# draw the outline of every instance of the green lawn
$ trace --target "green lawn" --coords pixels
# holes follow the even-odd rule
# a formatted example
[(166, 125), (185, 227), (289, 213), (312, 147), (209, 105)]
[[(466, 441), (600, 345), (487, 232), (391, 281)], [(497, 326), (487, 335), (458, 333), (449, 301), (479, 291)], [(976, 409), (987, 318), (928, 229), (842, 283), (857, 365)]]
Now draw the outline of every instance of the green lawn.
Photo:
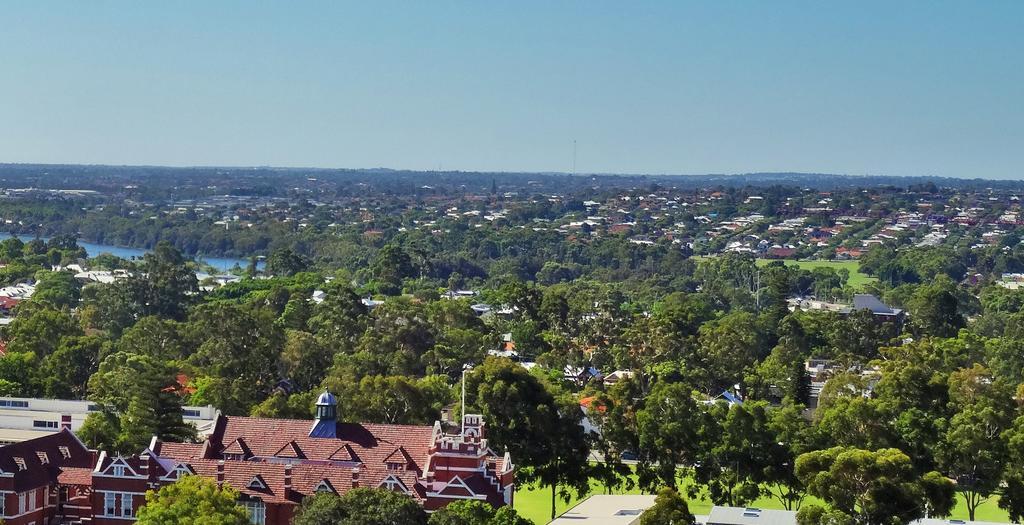
[[(868, 283), (875, 281), (877, 279), (859, 271), (860, 264), (857, 260), (841, 261), (817, 260), (802, 260), (798, 261), (786, 260), (784, 262), (788, 265), (795, 265), (803, 269), (812, 270), (818, 267), (827, 267), (837, 269), (835, 270), (845, 269), (849, 271), (849, 276), (848, 284), (855, 289), (861, 289)], [(761, 266), (765, 265), (774, 260), (768, 259), (757, 259), (757, 264)]]
[[(521, 487), (516, 491), (514, 507), (519, 514), (539, 525), (547, 524), (550, 520), (550, 488)], [(1007, 514), (997, 507), (997, 498), (992, 498), (978, 508), (975, 520), (1008, 523)], [(690, 501), (689, 506), (692, 513), (696, 515), (707, 515), (713, 505), (704, 499)], [(750, 506), (769, 509), (779, 509), (783, 508), (777, 500), (771, 497), (763, 497), (753, 502)], [(953, 519), (969, 519), (962, 498), (958, 497), (958, 504), (952, 516)], [(556, 512), (560, 515), (577, 504), (579, 500), (575, 498), (568, 503), (558, 498), (556, 508)], [(591, 494), (605, 494), (604, 487), (593, 481), (591, 481)], [(639, 494), (639, 490), (635, 489), (631, 491), (616, 491), (615, 494)], [(805, 502), (818, 502), (813, 498), (808, 498)]]

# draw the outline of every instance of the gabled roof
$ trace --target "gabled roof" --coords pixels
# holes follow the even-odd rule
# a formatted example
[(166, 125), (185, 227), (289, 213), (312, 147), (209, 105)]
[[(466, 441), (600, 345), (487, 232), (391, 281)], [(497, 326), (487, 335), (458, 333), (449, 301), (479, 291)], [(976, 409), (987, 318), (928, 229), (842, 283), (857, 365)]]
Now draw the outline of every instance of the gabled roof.
[(379, 488), (389, 484), (400, 487), (404, 493), (410, 493), (409, 487), (402, 480), (397, 477), (393, 475), (388, 475), (375, 486)]
[[(209, 441), (229, 445), (241, 437), (254, 457), (296, 457), (311, 461), (349, 461), (361, 464), (363, 468), (378, 468), (384, 471), (385, 459), (401, 447), (410, 459), (412, 469), (421, 471), (433, 439), (433, 426), (423, 426), (345, 423), (336, 422), (336, 438), (320, 438), (308, 436), (311, 420), (271, 419), (221, 416)], [(161, 455), (179, 456), (184, 455), (189, 458), (199, 458), (198, 452), (190, 447), (169, 451), (168, 443), (164, 443)], [(226, 449), (217, 449), (216, 444), (209, 458), (218, 458)], [(294, 449), (300, 450), (303, 456), (298, 456)]]
[(247, 488), (255, 490), (267, 490), (268, 486), (260, 474), (256, 474), (249, 482), (246, 486)]
[(332, 492), (337, 494), (337, 490), (333, 486), (329, 479), (325, 478), (318, 483), (313, 489), (317, 492)]
[(898, 309), (894, 309), (883, 303), (876, 296), (869, 294), (854, 294), (853, 310), (857, 310), (866, 309), (877, 315), (898, 315), (902, 310)]
[(400, 463), (405, 465), (414, 464), (414, 462), (403, 446), (399, 446), (382, 461), (385, 463)]
[(306, 457), (304, 453), (297, 443), (294, 440), (287, 443), (277, 450), (273, 455), (277, 457), (294, 458), (304, 458)]
[[(0, 471), (13, 475), (14, 481), (12, 490), (20, 492), (56, 483), (60, 472), (66, 468), (91, 468), (93, 464), (93, 455), (69, 430), (63, 429), (56, 433), (0, 447)], [(49, 461), (44, 464), (40, 458), (40, 453), (44, 453)], [(23, 470), (19, 467), (18, 462), (23, 462), (25, 466)], [(61, 449), (67, 452), (66, 456)]]
[(127, 469), (126, 475), (137, 477), (139, 476), (139, 467), (138, 462), (140, 461), (133, 457), (131, 458), (136, 465), (131, 465), (126, 458), (119, 456), (113, 458), (107, 463), (101, 466), (100, 473), (111, 475), (113, 466), (121, 466)]
[(224, 449), (223, 453), (228, 454), (239, 454), (245, 456), (252, 456), (251, 452), (245, 442), (244, 438), (240, 437), (233, 441)]
[(359, 462), (361, 461), (351, 445), (347, 443), (345, 443), (327, 458), (334, 461), (340, 461)]
[(182, 474), (188, 473), (190, 475), (195, 474), (195, 471), (186, 463), (179, 463), (169, 469), (167, 469), (167, 473), (164, 477), (164, 479), (169, 479), (176, 480), (180, 478)]

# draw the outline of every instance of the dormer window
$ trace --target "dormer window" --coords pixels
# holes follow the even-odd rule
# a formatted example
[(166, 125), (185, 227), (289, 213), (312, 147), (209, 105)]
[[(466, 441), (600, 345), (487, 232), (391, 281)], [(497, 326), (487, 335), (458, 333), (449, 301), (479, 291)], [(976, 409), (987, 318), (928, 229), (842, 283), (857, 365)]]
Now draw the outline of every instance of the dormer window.
[(13, 459), (15, 462), (17, 466), (19, 471), (23, 471), (27, 470), (27, 466), (24, 458), (22, 457), (14, 457)]
[(267, 486), (262, 477), (257, 475), (248, 483), (248, 488), (256, 490), (266, 490)]
[(327, 479), (323, 479), (320, 483), (317, 484), (314, 490), (318, 493), (336, 493), (335, 489)]
[(387, 470), (392, 471), (404, 471), (405, 469), (405, 465), (401, 463), (400, 463), (391, 462), (387, 463)]
[(408, 491), (404, 484), (398, 479), (393, 476), (389, 476), (384, 479), (378, 487), (379, 488), (396, 492), (408, 493)]

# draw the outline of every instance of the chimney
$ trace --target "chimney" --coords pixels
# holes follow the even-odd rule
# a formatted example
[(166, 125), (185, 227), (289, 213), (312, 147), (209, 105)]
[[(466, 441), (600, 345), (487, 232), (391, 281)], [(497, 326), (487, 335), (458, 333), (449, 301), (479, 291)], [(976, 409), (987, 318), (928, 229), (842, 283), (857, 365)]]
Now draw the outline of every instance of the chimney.
[(352, 488), (359, 488), (359, 468), (351, 468), (352, 480)]
[(70, 431), (72, 430), (72, 416), (69, 414), (62, 414), (61, 419), (60, 428)]
[(148, 477), (148, 469), (150, 461), (150, 457), (147, 453), (139, 456), (140, 463), (139, 466), (139, 470), (141, 475)]
[(286, 495), (291, 490), (292, 484), (292, 464), (286, 464), (284, 468), (284, 486)]
[(217, 463), (216, 477), (216, 481), (219, 488), (223, 485), (225, 475), (224, 474), (224, 467), (225, 463), (224, 460), (219, 460)]

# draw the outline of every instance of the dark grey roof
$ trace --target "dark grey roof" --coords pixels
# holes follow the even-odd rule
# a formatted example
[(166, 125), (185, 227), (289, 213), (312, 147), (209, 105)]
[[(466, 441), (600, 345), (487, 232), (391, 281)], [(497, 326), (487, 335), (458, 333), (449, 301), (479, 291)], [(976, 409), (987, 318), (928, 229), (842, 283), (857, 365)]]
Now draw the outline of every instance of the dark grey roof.
[(853, 311), (866, 309), (877, 315), (898, 315), (902, 310), (892, 308), (885, 304), (875, 296), (870, 294), (854, 294)]

